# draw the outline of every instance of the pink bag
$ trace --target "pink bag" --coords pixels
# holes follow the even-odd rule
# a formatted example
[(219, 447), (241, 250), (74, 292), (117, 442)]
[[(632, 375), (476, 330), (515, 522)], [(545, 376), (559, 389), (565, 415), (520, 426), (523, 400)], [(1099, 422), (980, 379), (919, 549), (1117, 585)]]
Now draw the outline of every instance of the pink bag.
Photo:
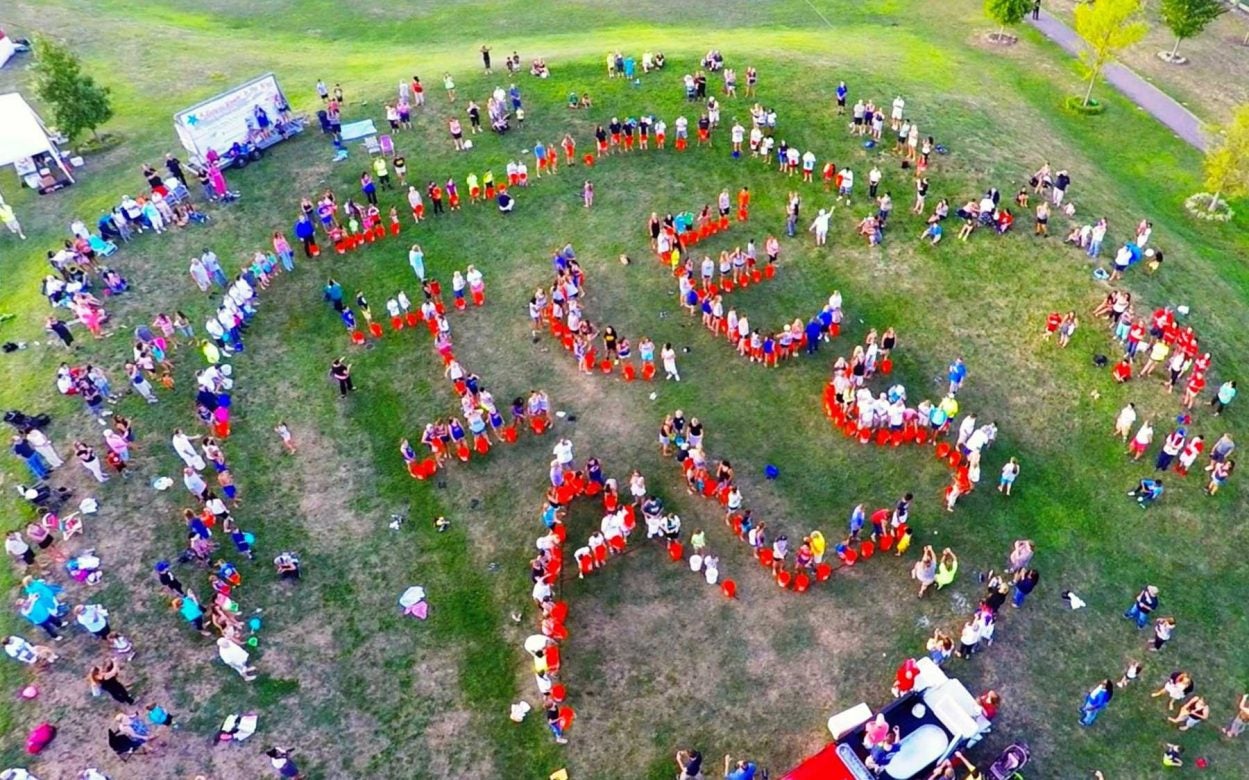
[(30, 733), (27, 739), (25, 748), (27, 753), (31, 755), (38, 754), (50, 744), (55, 737), (57, 733), (56, 727), (49, 723), (45, 722), (36, 726)]

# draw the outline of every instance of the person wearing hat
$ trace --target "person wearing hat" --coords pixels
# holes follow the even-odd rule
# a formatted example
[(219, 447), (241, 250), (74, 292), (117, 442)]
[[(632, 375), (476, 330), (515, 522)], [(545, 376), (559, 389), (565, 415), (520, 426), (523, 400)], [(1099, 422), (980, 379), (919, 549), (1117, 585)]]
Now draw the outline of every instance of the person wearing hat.
[(172, 572), (170, 563), (166, 560), (161, 560), (156, 563), (154, 569), (159, 581), (161, 585), (165, 587), (178, 596), (185, 596), (186, 591), (184, 586)]

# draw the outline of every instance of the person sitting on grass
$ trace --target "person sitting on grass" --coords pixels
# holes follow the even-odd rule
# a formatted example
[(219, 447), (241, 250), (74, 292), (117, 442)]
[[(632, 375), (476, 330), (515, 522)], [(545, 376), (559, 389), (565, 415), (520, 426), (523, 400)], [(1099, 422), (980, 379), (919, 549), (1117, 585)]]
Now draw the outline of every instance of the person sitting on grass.
[(1164, 489), (1162, 481), (1148, 478), (1143, 478), (1133, 490), (1128, 491), (1128, 495), (1135, 497), (1138, 503), (1141, 508), (1146, 508), (1162, 496)]
[(504, 214), (511, 213), (515, 206), (515, 201), (510, 194), (505, 191), (500, 191), (496, 197), (496, 201), (499, 211)]
[(301, 576), (301, 565), (297, 554), (289, 551), (280, 553), (274, 560), (275, 568), (280, 578), (284, 580), (293, 580), (298, 581)]
[(920, 240), (930, 239), (930, 243), (934, 246), (940, 242), (943, 234), (943, 229), (939, 221), (934, 221), (929, 224), (921, 234)]

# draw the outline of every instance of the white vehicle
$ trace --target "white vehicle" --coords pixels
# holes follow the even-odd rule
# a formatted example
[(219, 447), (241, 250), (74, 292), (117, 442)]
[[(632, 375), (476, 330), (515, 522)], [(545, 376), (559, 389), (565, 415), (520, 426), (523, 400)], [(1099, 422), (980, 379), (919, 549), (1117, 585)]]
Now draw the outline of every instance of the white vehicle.
[[(875, 713), (864, 702), (831, 717), (827, 724), (834, 741), (785, 775), (781, 780), (873, 780), (878, 777), (906, 780), (927, 775), (937, 763), (978, 743), (992, 728), (976, 700), (959, 680), (947, 677), (943, 670), (928, 658), (921, 658), (917, 663), (919, 670), (913, 689)], [(864, 746), (865, 727), (878, 715), (883, 716), (888, 725), (899, 730), (898, 750), (879, 775), (869, 770), (864, 762), (869, 752)]]

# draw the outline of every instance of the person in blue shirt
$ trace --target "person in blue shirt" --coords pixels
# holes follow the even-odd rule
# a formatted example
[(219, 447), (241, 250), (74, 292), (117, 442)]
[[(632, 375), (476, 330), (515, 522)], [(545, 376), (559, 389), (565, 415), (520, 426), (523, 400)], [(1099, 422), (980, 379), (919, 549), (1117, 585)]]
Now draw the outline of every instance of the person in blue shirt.
[(848, 92), (847, 84), (842, 80), (836, 88), (836, 94), (838, 110), (838, 115), (844, 115), (845, 111), (846, 100)]
[(857, 504), (854, 508), (849, 519), (848, 528), (850, 537), (854, 539), (858, 538), (864, 525), (866, 517), (865, 507), (861, 504)]
[(1145, 508), (1161, 497), (1164, 491), (1163, 482), (1160, 480), (1145, 478), (1140, 481), (1135, 489), (1128, 491), (1128, 495), (1135, 497), (1140, 507)]
[(867, 768), (879, 774), (894, 758), (900, 749), (898, 728), (896, 725), (883, 739), (872, 747), (865, 763)]
[(725, 780), (754, 780), (758, 770), (757, 766), (754, 762), (746, 760), (740, 760), (733, 764), (730, 754), (725, 754), (725, 772), (724, 776)]
[(315, 231), (315, 226), (306, 214), (302, 214), (293, 227), (293, 231), (298, 240), (302, 243), (306, 257), (311, 258), (313, 254)]
[(813, 316), (808, 322), (805, 327), (806, 347), (806, 353), (809, 355), (815, 354), (818, 350), (821, 336), (825, 328), (822, 324), (819, 316)]
[(1092, 726), (1101, 712), (1107, 707), (1113, 696), (1114, 685), (1111, 680), (1106, 679), (1089, 691), (1081, 708), (1081, 726)]
[(331, 304), (337, 312), (342, 312), (344, 308), (343, 299), (343, 291), (341, 285), (334, 279), (330, 278), (324, 288), (324, 299)]
[(960, 357), (950, 364), (948, 371), (949, 387), (949, 395), (956, 395), (966, 377), (967, 371), (964, 360)]

